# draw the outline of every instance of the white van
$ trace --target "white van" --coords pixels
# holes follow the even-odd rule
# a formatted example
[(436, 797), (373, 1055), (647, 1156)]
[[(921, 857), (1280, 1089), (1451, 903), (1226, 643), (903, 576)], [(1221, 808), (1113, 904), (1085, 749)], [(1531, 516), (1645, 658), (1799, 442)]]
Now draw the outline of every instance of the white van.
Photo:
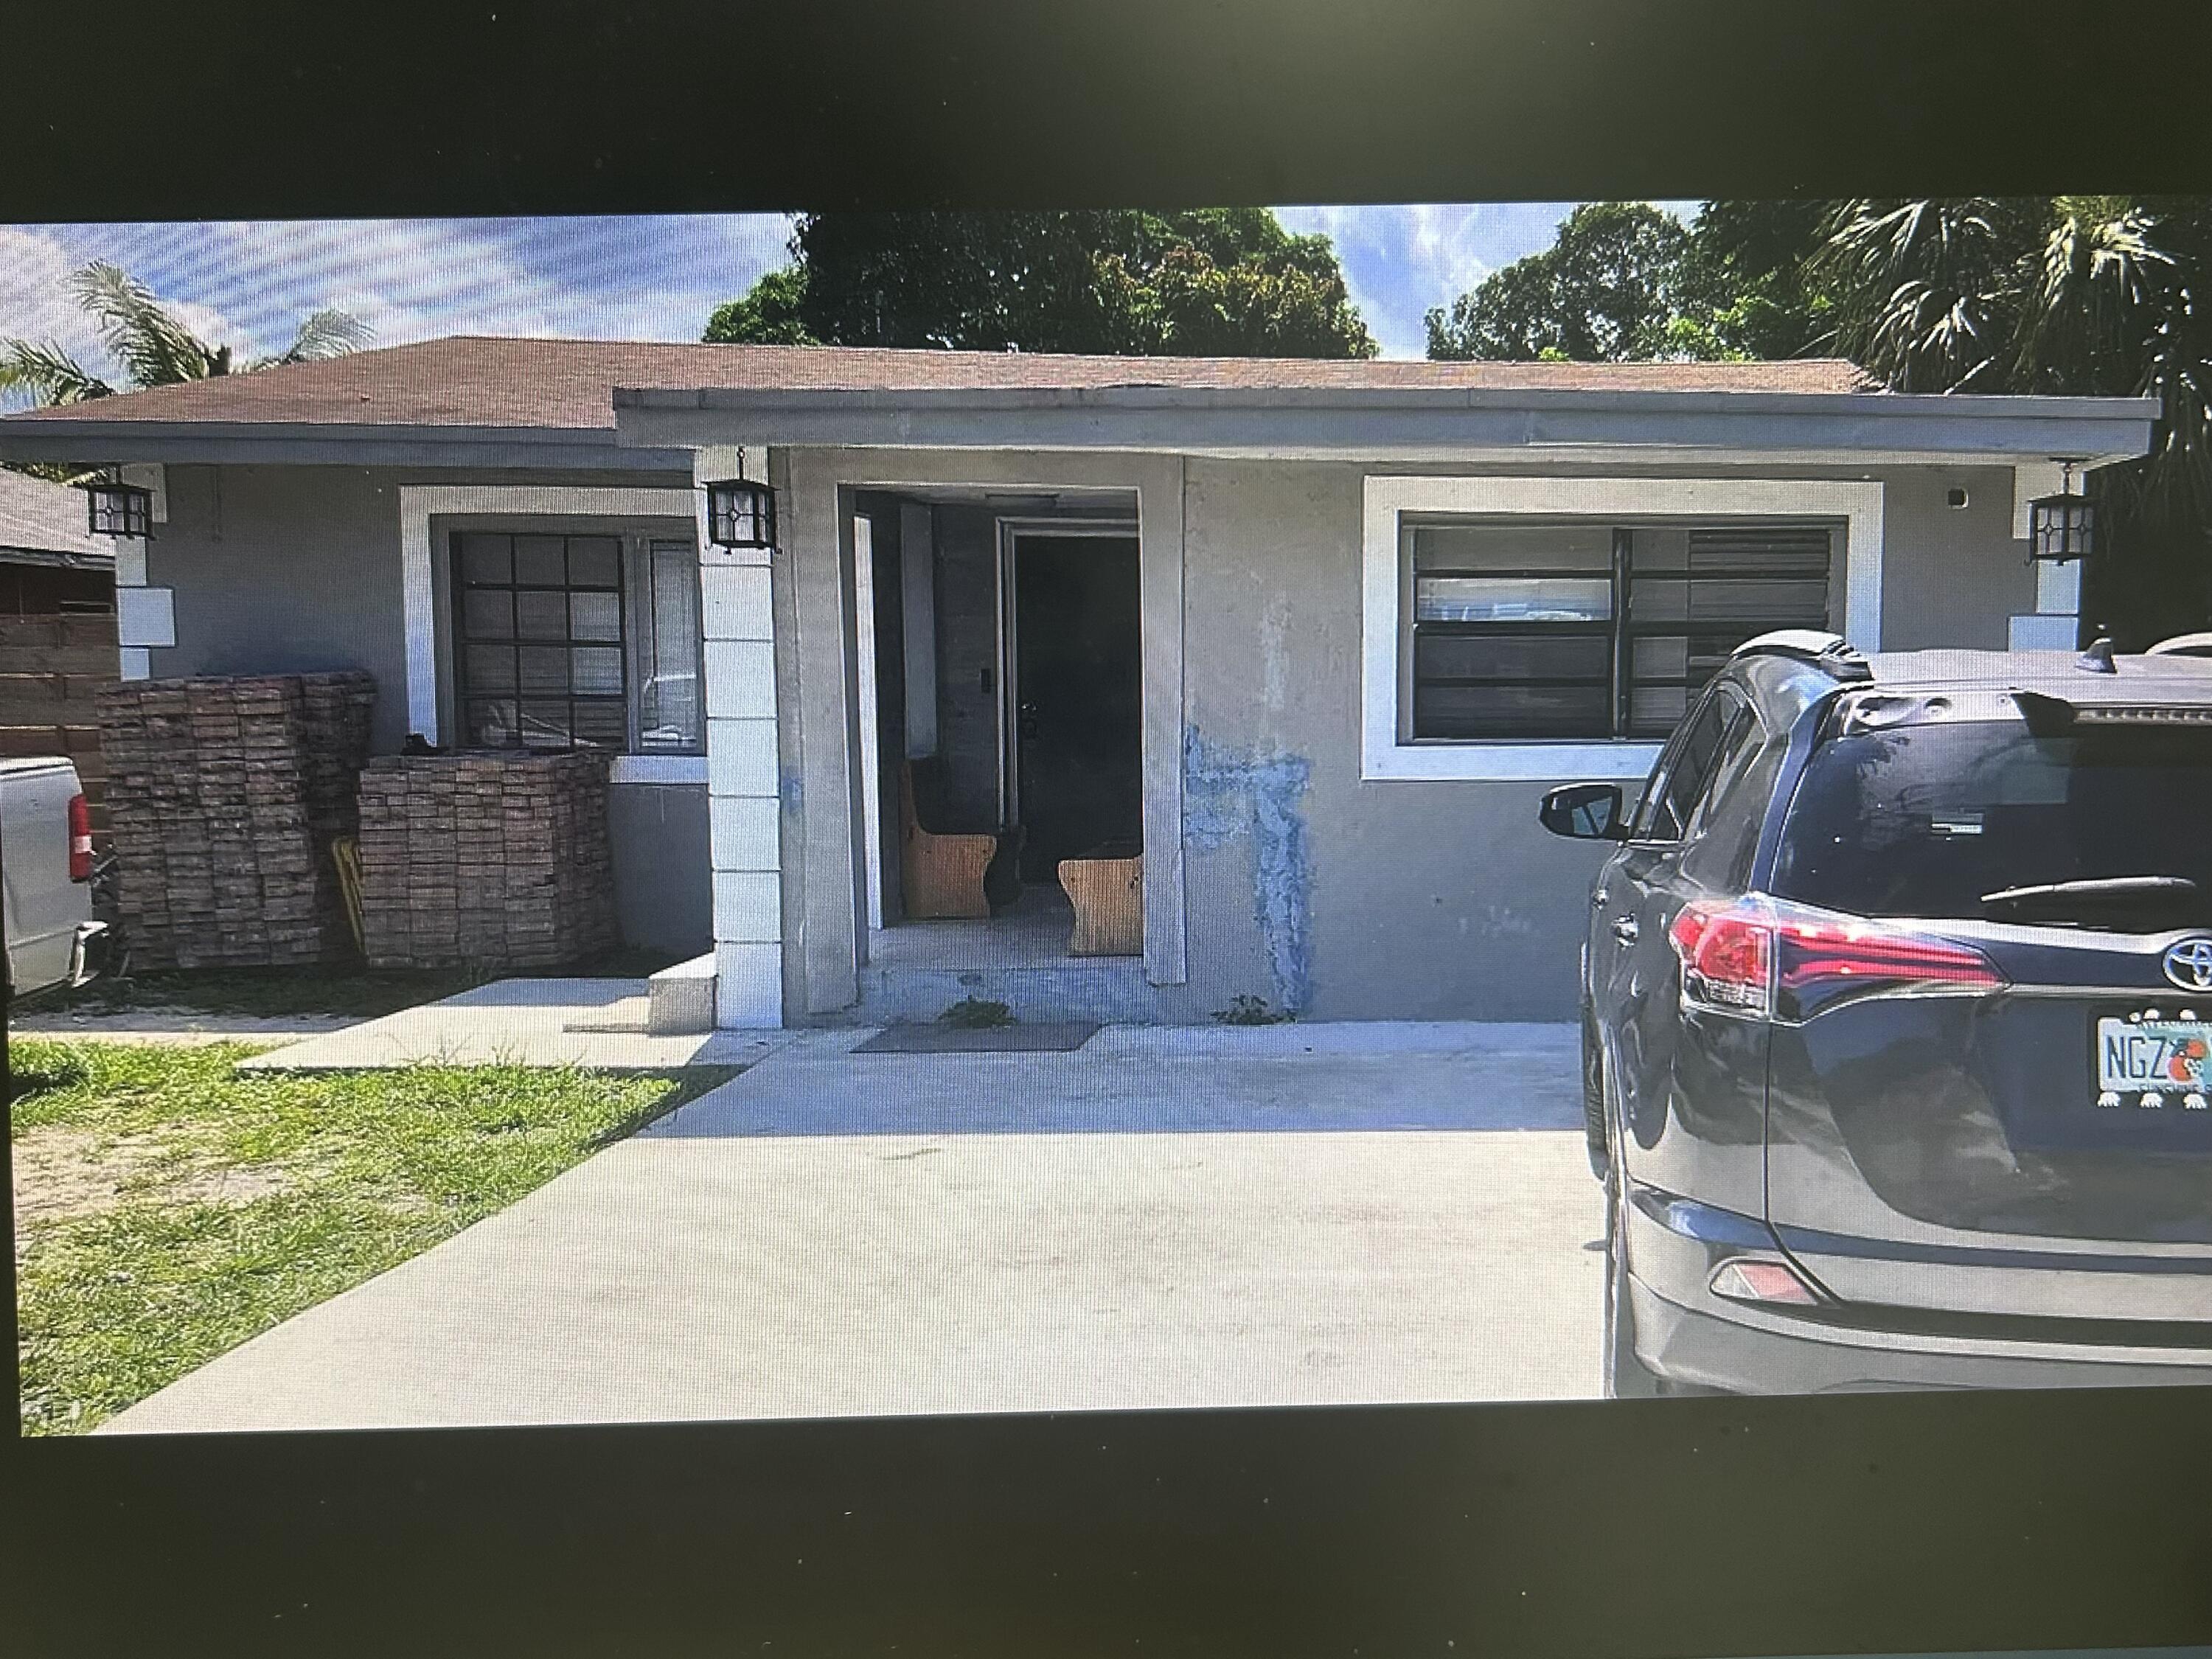
[(0, 894), (3, 898), (7, 993), (12, 999), (58, 987), (80, 985), (90, 977), (106, 927), (93, 919), (91, 893), (94, 860), (88, 808), (72, 762), (62, 757), (0, 760)]

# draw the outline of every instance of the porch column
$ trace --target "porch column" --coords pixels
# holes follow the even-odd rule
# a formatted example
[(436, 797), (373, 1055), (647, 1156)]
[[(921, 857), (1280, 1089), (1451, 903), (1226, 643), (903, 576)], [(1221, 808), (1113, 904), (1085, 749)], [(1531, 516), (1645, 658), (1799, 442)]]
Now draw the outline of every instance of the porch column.
[[(771, 556), (768, 552), (716, 548), (707, 538), (702, 494), (699, 506), (704, 684), (707, 725), (717, 1025), (725, 1028), (779, 1028), (783, 1021), (780, 822), (780, 777)], [(766, 480), (766, 451), (755, 447), (742, 453), (713, 448), (695, 453), (695, 481), (737, 476)]]

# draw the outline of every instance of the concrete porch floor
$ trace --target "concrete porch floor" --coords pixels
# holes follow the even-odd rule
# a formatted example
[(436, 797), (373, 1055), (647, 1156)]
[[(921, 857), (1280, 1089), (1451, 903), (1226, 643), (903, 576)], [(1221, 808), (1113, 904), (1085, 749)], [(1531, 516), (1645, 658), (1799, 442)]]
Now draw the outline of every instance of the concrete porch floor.
[(856, 1055), (859, 1030), (800, 1033), (746, 1073), (436, 1249), (245, 1344), (106, 1425), (117, 1432), (1592, 1397), (1600, 1389), (1602, 1203), (1582, 1151), (1571, 1026), (1379, 1025), (1107, 1029), (1072, 1054)]
[(725, 1030), (674, 1036), (647, 1035), (642, 1029), (647, 981), (641, 978), (513, 978), (491, 982), (440, 1000), (288, 1044), (242, 1062), (241, 1069), (276, 1071), (382, 1069), (427, 1064), (573, 1066), (606, 1070), (663, 1070), (694, 1065), (750, 1065), (770, 1050), (782, 1034)]

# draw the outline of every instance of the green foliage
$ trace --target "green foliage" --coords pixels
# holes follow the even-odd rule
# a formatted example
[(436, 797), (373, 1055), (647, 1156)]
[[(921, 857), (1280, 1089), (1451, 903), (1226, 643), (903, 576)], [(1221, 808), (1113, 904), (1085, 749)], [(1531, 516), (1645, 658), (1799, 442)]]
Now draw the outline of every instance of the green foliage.
[(1429, 319), (1431, 356), (1537, 360), (1778, 358), (1822, 352), (1846, 356), (1893, 391), (2154, 397), (2162, 411), (2150, 456), (2096, 471), (2088, 487), (2103, 502), (2100, 554), (2085, 574), (2085, 615), (2132, 645), (2212, 620), (2212, 317), (2203, 301), (2212, 288), (2212, 198), (2066, 197), (1708, 203), (1686, 228), (1645, 204), (1594, 204), (1576, 210), (1552, 247), (1505, 268)]
[(1000, 1028), (1013, 1024), (1015, 1018), (1009, 1006), (1003, 1001), (970, 996), (951, 1004), (939, 1015), (939, 1020), (951, 1028), (963, 1030), (985, 1030)]
[(1351, 302), (1331, 244), (1322, 235), (1292, 236), (1263, 208), (1175, 212), (828, 213), (803, 216), (791, 240), (794, 264), (763, 277), (744, 296), (717, 308), (705, 334), (708, 340), (1116, 354), (1363, 357), (1377, 348)]
[[(235, 1073), (247, 1046), (162, 1047), (16, 1038), (11, 1045), (19, 1212), (19, 1303), (24, 1431), (78, 1433), (271, 1326), (416, 1255), (508, 1204), (677, 1102), (683, 1085), (669, 1079), (511, 1067), (436, 1068), (351, 1073)], [(101, 1178), (80, 1182), (76, 1203), (43, 1204), (46, 1186), (90, 1168)]]
[(1228, 1008), (1213, 1012), (1210, 1017), (1218, 1024), (1237, 1026), (1259, 1026), (1292, 1022), (1295, 1016), (1287, 1011), (1275, 1009), (1262, 997), (1241, 994), (1233, 997)]
[(795, 264), (765, 273), (745, 295), (721, 304), (712, 313), (702, 337), (707, 343), (802, 345), (820, 343), (807, 329), (803, 314), (807, 287), (806, 269)]
[(1434, 359), (1628, 361), (1679, 356), (1694, 342), (1671, 327), (1682, 300), (1689, 230), (1670, 215), (1645, 203), (1599, 203), (1579, 205), (1562, 224), (1553, 246), (1505, 266), (1446, 308), (1427, 313), (1428, 356)]

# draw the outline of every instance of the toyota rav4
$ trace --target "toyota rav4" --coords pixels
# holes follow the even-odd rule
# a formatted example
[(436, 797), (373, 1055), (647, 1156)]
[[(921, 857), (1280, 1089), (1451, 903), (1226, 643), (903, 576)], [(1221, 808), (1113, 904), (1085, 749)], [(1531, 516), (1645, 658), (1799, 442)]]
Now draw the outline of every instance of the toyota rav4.
[(1608, 1191), (1607, 1368), (1613, 1393), (2212, 1382), (2212, 661), (2186, 653), (1930, 652), (1858, 656), (1840, 638), (1790, 632), (1754, 639), (1729, 658), (1668, 741), (1633, 806), (1613, 785), (1575, 784), (1547, 795), (1541, 818), (1555, 833), (1620, 843), (1595, 878), (1583, 964), (1583, 1082), (1591, 1160)]

